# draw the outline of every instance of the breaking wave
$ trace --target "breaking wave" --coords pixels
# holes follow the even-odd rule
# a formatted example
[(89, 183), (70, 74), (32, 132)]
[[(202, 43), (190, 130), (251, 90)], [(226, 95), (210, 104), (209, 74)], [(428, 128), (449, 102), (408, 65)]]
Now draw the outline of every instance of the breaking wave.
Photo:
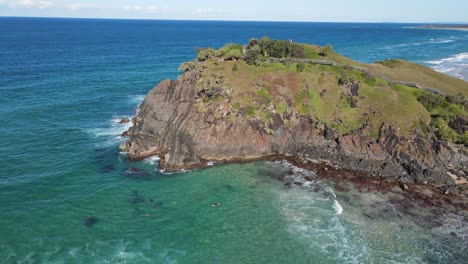
[(459, 78), (464, 80), (468, 80), (468, 52), (457, 54), (450, 57), (438, 60), (426, 61), (426, 63), (430, 65), (433, 69), (439, 72)]

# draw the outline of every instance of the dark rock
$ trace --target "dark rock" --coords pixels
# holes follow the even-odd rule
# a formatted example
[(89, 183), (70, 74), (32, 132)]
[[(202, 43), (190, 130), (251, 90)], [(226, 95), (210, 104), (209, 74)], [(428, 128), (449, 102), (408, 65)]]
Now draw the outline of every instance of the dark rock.
[(156, 207), (157, 208), (162, 206), (163, 204), (163, 202), (159, 201), (155, 203), (154, 202), (154, 207)]
[(140, 204), (138, 203), (143, 203), (145, 200), (139, 193), (138, 191), (133, 191), (129, 199), (129, 203), (133, 205)]
[[(377, 140), (373, 138), (372, 129), (365, 125), (342, 136), (329, 127), (318, 124), (309, 118), (296, 115), (291, 109), (291, 98), (286, 100), (288, 108), (283, 115), (273, 114), (270, 123), (266, 124), (261, 120), (256, 120), (247, 116), (238, 116), (234, 122), (231, 118), (221, 118), (216, 116), (219, 111), (220, 103), (212, 103), (204, 105), (205, 109), (201, 111), (197, 108), (195, 100), (197, 96), (200, 74), (195, 70), (185, 73), (175, 81), (166, 80), (150, 91), (140, 106), (134, 119), (134, 125), (129, 131), (129, 137), (120, 147), (122, 151), (128, 152), (129, 160), (140, 160), (150, 156), (157, 155), (161, 157), (160, 168), (169, 171), (202, 167), (206, 164), (206, 160), (212, 160), (216, 162), (252, 160), (273, 155), (283, 155), (287, 152), (291, 155), (306, 156), (312, 159), (323, 159), (330, 160), (343, 169), (362, 172), (377, 178), (396, 181), (400, 175), (409, 183), (428, 181), (430, 184), (434, 183), (446, 185), (454, 181), (447, 175), (448, 164), (453, 164), (453, 171), (458, 171), (468, 167), (466, 153), (461, 146), (441, 143), (429, 137), (420, 135), (416, 132), (406, 137), (400, 137), (395, 128), (384, 122), (379, 130)], [(359, 95), (359, 82), (340, 80), (341, 85), (346, 85), (350, 96), (355, 97)], [(212, 96), (223, 92), (217, 83), (214, 89), (203, 91), (203, 96)], [(145, 173), (129, 170), (131, 176), (140, 178)], [(378, 109), (370, 111), (369, 116), (381, 114)], [(463, 128), (463, 120), (453, 127)], [(211, 114), (208, 124), (205, 119)], [(374, 187), (362, 185), (365, 189)], [(217, 81), (214, 77), (212, 85)]]
[(301, 186), (304, 184), (301, 182), (294, 182), (295, 185)]
[(84, 224), (87, 227), (91, 227), (95, 225), (98, 221), (98, 219), (94, 216), (89, 216), (85, 219)]
[(284, 181), (285, 179), (285, 175), (279, 175), (277, 178), (278, 181)]
[(115, 167), (112, 165), (106, 165), (101, 168), (101, 172), (105, 173), (109, 173), (115, 171)]
[(402, 190), (407, 191), (409, 190), (409, 187), (405, 184), (401, 184), (400, 186)]
[(335, 185), (335, 190), (339, 192), (345, 192), (346, 190), (344, 187), (338, 184)]
[(121, 135), (121, 137), (128, 137), (129, 136), (129, 132), (128, 131), (124, 131)]
[(313, 181), (313, 178), (309, 176), (305, 176), (304, 178), (305, 180), (311, 182), (309, 181)]
[(130, 122), (130, 119), (128, 118), (124, 118), (120, 120), (119, 123), (120, 124), (126, 124)]
[(133, 173), (140, 173), (143, 172), (139, 169), (135, 167), (133, 167), (129, 170)]

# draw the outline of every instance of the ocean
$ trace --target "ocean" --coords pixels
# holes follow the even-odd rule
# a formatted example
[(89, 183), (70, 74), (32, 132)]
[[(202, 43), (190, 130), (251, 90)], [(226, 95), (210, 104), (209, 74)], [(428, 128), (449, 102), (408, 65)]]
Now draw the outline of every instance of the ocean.
[[(456, 215), (440, 215), (437, 226), (427, 225), (393, 207), (384, 194), (362, 193), (350, 187), (348, 193), (337, 192), (330, 183), (285, 162), (255, 162), (243, 164), (215, 165), (211, 168), (172, 174), (163, 174), (157, 169), (158, 157), (131, 163), (117, 148), (124, 139), (119, 136), (128, 126), (117, 123), (122, 118), (131, 116), (148, 91), (161, 80), (178, 77), (177, 65), (193, 58), (195, 47), (220, 47), (229, 42), (246, 43), (250, 38), (266, 36), (322, 45), (331, 44), (336, 51), (361, 62), (370, 62), (391, 58), (406, 59), (468, 81), (468, 31), (419, 29), (413, 24), (319, 23), (188, 21), (10, 18), (2, 17), (0, 23), (0, 133), (3, 138), (0, 148), (0, 263), (468, 263), (468, 222)], [(291, 171), (298, 181), (306, 174), (314, 178), (313, 185), (286, 187), (275, 178)]]

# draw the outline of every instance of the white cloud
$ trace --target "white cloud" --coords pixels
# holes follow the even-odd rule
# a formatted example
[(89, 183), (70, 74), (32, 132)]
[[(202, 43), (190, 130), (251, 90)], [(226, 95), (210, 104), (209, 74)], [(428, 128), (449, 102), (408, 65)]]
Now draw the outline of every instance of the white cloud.
[(66, 8), (72, 11), (77, 11), (85, 9), (102, 9), (95, 5), (76, 3), (71, 3), (66, 6)]
[(0, 4), (2, 5), (6, 5), (11, 8), (33, 8), (46, 9), (51, 7), (55, 5), (52, 1), (44, 0), (39, 1), (33, 0), (0, 0)]
[(161, 8), (157, 6), (147, 6), (133, 5), (129, 5), (131, 6), (126, 6), (122, 9), (124, 9), (124, 11), (137, 12), (141, 12), (153, 14), (154, 13), (158, 13), (162, 12), (162, 8)]
[(39, 1), (39, 5), (38, 3), (40, 9), (46, 9), (51, 7), (55, 4), (53, 2), (49, 1)]
[(221, 14), (225, 13), (224, 11), (219, 9), (205, 8), (196, 8), (192, 13), (195, 15), (208, 15)]

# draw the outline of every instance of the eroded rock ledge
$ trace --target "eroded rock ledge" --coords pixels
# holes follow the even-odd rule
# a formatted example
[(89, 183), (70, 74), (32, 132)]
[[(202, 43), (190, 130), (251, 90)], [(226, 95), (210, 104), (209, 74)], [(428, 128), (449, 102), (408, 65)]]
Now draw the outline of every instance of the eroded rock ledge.
[(332, 129), (313, 121), (310, 117), (290, 112), (282, 114), (275, 113), (269, 123), (245, 115), (240, 111), (234, 111), (231, 107), (229, 94), (214, 103), (205, 104), (203, 110), (198, 107), (204, 95), (197, 92), (197, 83), (201, 74), (196, 70), (192, 70), (179, 77), (176, 81), (165, 80), (149, 92), (138, 109), (132, 121), (133, 125), (128, 132), (128, 140), (120, 146), (121, 150), (128, 153), (128, 159), (139, 160), (154, 155), (161, 156), (160, 168), (171, 171), (206, 166), (209, 161), (221, 162), (244, 161), (259, 159), (271, 156), (293, 156), (306, 162), (328, 161), (335, 165), (348, 170), (363, 172), (372, 177), (391, 180), (400, 180), (416, 183), (427, 183), (450, 185), (464, 180), (468, 172), (468, 160), (466, 150), (462, 145), (454, 145), (423, 137), (415, 132), (408, 137), (399, 137), (391, 125), (383, 123), (377, 139), (371, 136), (370, 129), (365, 126), (339, 137)]

